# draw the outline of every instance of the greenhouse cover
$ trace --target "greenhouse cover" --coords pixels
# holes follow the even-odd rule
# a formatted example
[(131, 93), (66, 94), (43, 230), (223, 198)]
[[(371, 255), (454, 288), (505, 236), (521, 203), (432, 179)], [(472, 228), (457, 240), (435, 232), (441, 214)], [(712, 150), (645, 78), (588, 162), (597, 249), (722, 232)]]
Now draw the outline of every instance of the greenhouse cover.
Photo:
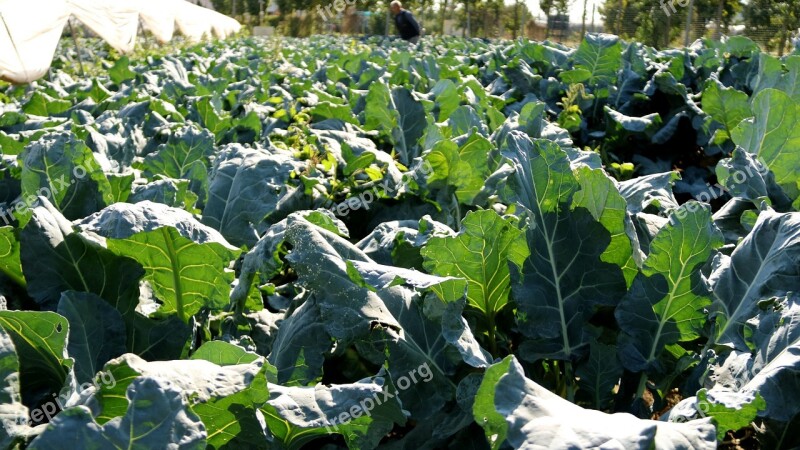
[(29, 0), (22, 2), (15, 0), (0, 0), (0, 79), (16, 83), (27, 83), (42, 77), (47, 73), (63, 30), (69, 18), (73, 17), (107, 42), (120, 53), (129, 53), (134, 49), (139, 23), (162, 43), (171, 40), (176, 29), (190, 41), (199, 41), (205, 36), (225, 37), (238, 31), (241, 26), (236, 20), (211, 10), (180, 0)]

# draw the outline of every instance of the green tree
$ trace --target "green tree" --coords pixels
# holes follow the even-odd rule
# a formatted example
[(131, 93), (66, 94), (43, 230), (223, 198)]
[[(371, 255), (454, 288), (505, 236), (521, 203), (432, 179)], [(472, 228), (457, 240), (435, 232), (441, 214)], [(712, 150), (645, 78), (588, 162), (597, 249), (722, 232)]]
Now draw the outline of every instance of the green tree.
[(599, 10), (603, 17), (607, 32), (616, 34), (628, 39), (634, 39), (654, 47), (663, 48), (676, 44), (685, 31), (687, 16), (691, 10), (692, 16), (689, 40), (705, 36), (714, 37), (719, 28), (706, 31), (706, 24), (712, 21), (722, 24), (722, 30), (727, 29), (736, 15), (743, 8), (739, 0), (694, 0), (691, 8), (687, 7), (689, 0), (665, 0), (661, 2), (657, 0), (606, 0)]
[(657, 0), (606, 0), (599, 10), (604, 19), (606, 31), (620, 36), (627, 39), (635, 39), (647, 45), (658, 47), (666, 47), (679, 36), (687, 13), (686, 8), (676, 7), (675, 11), (669, 10), (669, 1), (666, 2), (667, 12), (663, 9)]
[(777, 49), (778, 53), (782, 56), (791, 31), (800, 29), (800, 3), (796, 0), (751, 0), (744, 6), (743, 15), (748, 31), (756, 41), (765, 46), (769, 50)]

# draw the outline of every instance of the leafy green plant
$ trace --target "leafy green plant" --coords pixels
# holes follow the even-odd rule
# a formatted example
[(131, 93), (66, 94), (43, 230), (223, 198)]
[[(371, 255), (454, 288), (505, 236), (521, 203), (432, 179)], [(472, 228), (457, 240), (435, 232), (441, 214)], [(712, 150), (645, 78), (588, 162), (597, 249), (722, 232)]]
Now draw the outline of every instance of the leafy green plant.
[[(494, 354), (498, 354), (496, 315), (508, 305), (511, 286), (510, 264), (519, 269), (529, 254), (523, 231), (519, 230), (515, 220), (498, 216), (494, 211), (469, 212), (462, 221), (460, 234), (453, 237), (432, 237), (421, 251), (424, 261), (424, 267), (428, 272), (441, 276), (453, 276), (467, 279), (467, 302), (470, 307), (480, 313), (480, 318), (486, 322), (480, 331), (487, 333), (490, 351)], [(454, 301), (463, 294), (456, 297), (445, 292), (436, 291), (446, 301)]]
[(685, 51), (660, 51), (608, 35), (588, 34), (575, 50), (548, 42), (505, 42), (429, 37), (413, 52), (405, 43), (381, 38), (234, 39), (117, 57), (94, 45), (99, 63), (90, 76), (77, 75), (63, 53), (47, 77), (28, 87), (0, 86), (0, 417), (0, 448), (124, 447), (129, 448), (506, 448), (547, 447), (714, 448), (730, 444), (779, 449), (797, 446), (800, 297), (797, 141), (799, 57), (774, 58), (743, 37), (697, 43)]

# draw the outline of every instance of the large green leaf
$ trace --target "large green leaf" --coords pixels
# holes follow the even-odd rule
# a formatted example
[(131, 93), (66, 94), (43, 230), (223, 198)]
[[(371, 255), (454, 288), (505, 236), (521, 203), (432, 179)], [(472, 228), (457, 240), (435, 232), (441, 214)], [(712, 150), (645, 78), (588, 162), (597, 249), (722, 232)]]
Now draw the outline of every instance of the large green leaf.
[(732, 131), (733, 141), (755, 156), (773, 172), (777, 183), (795, 203), (796, 208), (800, 190), (800, 185), (798, 185), (797, 168), (800, 163), (800, 154), (796, 150), (800, 145), (800, 105), (783, 92), (772, 89), (765, 89), (752, 98), (751, 105), (755, 117), (744, 121)]
[(700, 408), (705, 409), (704, 413), (714, 418), (717, 428), (717, 439), (722, 442), (729, 431), (736, 431), (747, 428), (755, 419), (759, 412), (765, 409), (766, 403), (763, 397), (757, 392), (752, 392), (747, 395), (732, 399), (728, 398), (720, 393), (714, 393), (713, 398), (710, 394), (714, 392), (701, 389), (697, 395), (697, 400)]
[[(479, 310), (487, 320), (487, 329), (493, 341), (495, 333), (495, 317), (508, 303), (511, 290), (510, 265), (514, 265), (519, 269), (530, 253), (527, 246), (524, 233), (519, 228), (516, 220), (501, 217), (493, 210), (469, 212), (462, 221), (460, 233), (454, 237), (432, 237), (421, 252), (426, 270), (436, 275), (461, 277), (467, 279), (467, 299), (470, 306)], [(453, 298), (442, 298), (447, 301), (453, 301)]]
[(715, 170), (719, 184), (723, 186), (731, 196), (749, 200), (758, 206), (763, 201), (781, 208), (790, 208), (791, 201), (776, 183), (774, 174), (761, 162), (756, 159), (755, 155), (749, 153), (740, 147), (736, 147), (733, 151), (731, 158), (724, 158), (719, 161)]
[(178, 179), (162, 178), (153, 182), (135, 187), (126, 201), (130, 203), (137, 203), (148, 200), (155, 203), (161, 203), (173, 207), (183, 209), (191, 213), (196, 213), (200, 212), (195, 207), (198, 201), (198, 195), (189, 189), (191, 184), (190, 180)]
[(196, 101), (193, 106), (195, 109), (202, 125), (216, 136), (217, 141), (220, 141), (228, 130), (232, 127), (232, 122), (230, 115), (221, 110), (219, 98), (215, 98), (210, 96), (206, 96)]
[(800, 390), (797, 375), (800, 365), (800, 305), (797, 294), (787, 297), (773, 299), (767, 302), (757, 316), (748, 321), (744, 334), (752, 349), (743, 351), (735, 350), (731, 352), (720, 366), (714, 368), (714, 380), (719, 388), (733, 390), (752, 399), (756, 395), (762, 396), (766, 404), (756, 402), (760, 416), (783, 422), (789, 422), (800, 413), (800, 407), (794, 399)]
[(623, 371), (622, 365), (619, 361), (617, 347), (596, 342), (591, 342), (590, 347), (589, 358), (577, 367), (576, 372), (581, 390), (587, 394), (592, 407), (599, 410), (607, 410), (612, 401)]
[(112, 304), (124, 315), (132, 313), (138, 302), (139, 291), (138, 280), (143, 274), (141, 267), (133, 260), (118, 257), (87, 237), (74, 231), (72, 226), (46, 198), (40, 198), (41, 205), (33, 209), (32, 219), (21, 233), (21, 260), (30, 295), (45, 308), (55, 309), (63, 291), (70, 290), (94, 293)]
[(388, 265), (393, 265), (398, 267), (422, 269), (423, 265), (423, 259), (420, 254), (421, 249), (429, 239), (435, 236), (445, 237), (455, 235), (454, 231), (446, 225), (432, 220), (428, 215), (419, 220), (395, 221), (385, 222), (377, 226), (371, 233), (355, 245), (377, 263)]
[(138, 312), (124, 317), (126, 321), (128, 350), (149, 360), (169, 360), (186, 356), (192, 337), (192, 327), (176, 316), (172, 316), (162, 319), (156, 319), (144, 316)]
[(75, 360), (75, 379), (80, 384), (92, 381), (97, 373), (107, 361), (126, 352), (126, 333), (125, 324), (121, 314), (103, 299), (92, 293), (86, 292), (64, 291), (61, 296), (58, 306), (57, 312), (69, 321), (70, 335), (67, 347), (69, 355)]
[(248, 448), (265, 448), (267, 437), (255, 411), (268, 400), (267, 380), (274, 381), (274, 370), (260, 358), (249, 363), (219, 366), (203, 359), (148, 362), (130, 353), (109, 362), (98, 376), (98, 380), (113, 380), (113, 383), (100, 383), (88, 405), (92, 408), (93, 414), (99, 424), (115, 423), (132, 405), (123, 394), (139, 381), (152, 378), (162, 380), (177, 388), (180, 395), (192, 412), (198, 415), (207, 433), (208, 444), (216, 449)]
[(641, 117), (628, 116), (613, 109), (606, 105), (604, 110), (606, 117), (606, 140), (603, 145), (612, 149), (628, 146), (632, 142), (637, 142), (641, 144), (649, 143), (654, 140), (657, 133), (666, 126), (662, 128), (662, 120), (660, 114), (654, 113)]
[(355, 125), (359, 125), (358, 119), (354, 115), (351, 108), (346, 105), (335, 105), (328, 101), (324, 101), (314, 104), (308, 111), (308, 113), (312, 118), (316, 122), (328, 119), (338, 119)]
[(435, 84), (431, 90), (432, 97), (435, 101), (435, 107), (434, 111), (437, 122), (442, 122), (450, 117), (450, 114), (457, 109), (461, 102), (461, 98), (457, 88), (453, 81), (446, 79), (441, 79)]
[(265, 371), (261, 371), (253, 379), (248, 387), (234, 394), (218, 399), (213, 399), (207, 402), (194, 405), (192, 409), (202, 420), (208, 432), (208, 448), (229, 450), (245, 448), (251, 449), (268, 448), (267, 441), (261, 421), (255, 411), (258, 406), (264, 404), (269, 397)]
[(333, 342), (321, 318), (318, 306), (313, 301), (309, 300), (286, 316), (276, 333), (268, 359), (277, 369), (278, 383), (288, 386), (300, 385), (305, 386), (313, 384), (321, 378), (325, 355), (331, 351)]
[[(273, 227), (244, 260), (242, 278), (249, 280), (257, 270), (262, 274), (274, 273), (277, 267), (274, 250), (283, 242), (293, 249), (286, 259), (298, 277), (297, 284), (313, 295), (325, 332), (337, 341), (335, 346), (345, 348), (355, 343), (360, 354), (377, 365), (386, 364), (392, 379), (398, 379), (421, 367), (427, 367), (431, 374), (430, 380), (415, 383), (415, 388), (399, 392), (404, 408), (421, 417), (428, 417), (454, 395), (455, 386), (448, 376), (463, 360), (478, 361), (485, 358), (477, 345), (455, 345), (454, 339), (471, 344), (475, 341), (468, 329), (456, 330), (458, 326), (443, 323), (445, 306), (435, 295), (425, 295), (430, 288), (448, 280), (407, 270), (377, 265), (353, 245), (337, 234), (311, 223), (299, 212)], [(308, 356), (304, 361), (314, 361)], [(314, 353), (320, 349), (313, 346)], [(290, 360), (297, 361), (298, 355)]]
[(675, 449), (716, 449), (716, 432), (709, 419), (680, 424), (638, 419), (627, 413), (610, 414), (582, 408), (565, 400), (525, 377), (522, 367), (512, 355), (489, 368), (479, 391), (485, 394), (486, 399), (493, 397), (493, 404), (482, 406), (476, 413), (476, 422), (493, 425), (486, 429), (487, 438), (498, 447), (504, 438), (514, 448), (576, 448)]
[(192, 191), (199, 196), (204, 203), (206, 197), (208, 170), (210, 165), (209, 158), (214, 152), (214, 137), (206, 130), (198, 130), (192, 127), (186, 127), (171, 134), (167, 143), (160, 146), (156, 152), (150, 154), (145, 157), (143, 164), (145, 175), (151, 178), (160, 175), (175, 179), (185, 179), (190, 180)]
[(22, 197), (29, 207), (37, 206), (37, 196), (45, 196), (70, 220), (77, 219), (95, 212), (113, 202), (111, 185), (104, 175), (100, 166), (87, 146), (72, 133), (59, 133), (45, 136), (29, 145), (20, 157), (22, 164), (21, 182), (22, 186)]
[(63, 449), (66, 442), (75, 448), (87, 449), (134, 449), (173, 448), (206, 450), (206, 429), (196, 414), (189, 410), (178, 387), (157, 378), (141, 378), (133, 381), (125, 392), (129, 405), (125, 414), (118, 420), (111, 421), (101, 425), (96, 422), (86, 406), (77, 406), (61, 412), (41, 435), (32, 442), (28, 449)]
[(800, 101), (800, 55), (797, 54), (786, 57), (783, 61), (786, 70), (782, 74), (781, 78), (775, 86), (775, 88), (781, 90), (787, 94), (796, 102)]
[(486, 179), (497, 166), (497, 162), (490, 156), (490, 152), (494, 147), (489, 140), (479, 134), (475, 133), (469, 136), (459, 145), (454, 142), (447, 140), (440, 141), (428, 152), (423, 157), (430, 166), (430, 173), (427, 180), (429, 185), (436, 186), (437, 182), (455, 187), (455, 194), (461, 203), (470, 205), (475, 203), (476, 197), (484, 186)]
[(732, 88), (726, 88), (720, 82), (715, 79), (709, 79), (706, 82), (702, 95), (702, 108), (704, 112), (710, 116), (711, 120), (720, 127), (714, 133), (712, 140), (715, 144), (720, 145), (730, 138), (733, 130), (737, 127), (742, 120), (752, 116), (747, 94)]
[(587, 34), (584, 38), (574, 56), (574, 69), (561, 73), (561, 80), (567, 83), (578, 83), (585, 82), (590, 85), (615, 84), (617, 73), (622, 67), (622, 46), (617, 36), (605, 34)]
[(0, 418), (3, 426), (0, 430), (0, 445), (4, 448), (10, 448), (12, 443), (20, 437), (28, 435), (31, 430), (28, 426), (29, 420), (29, 410), (22, 402), (21, 390), (19, 377), (20, 363), (12, 338), (4, 329), (0, 328), (0, 381)]
[(26, 281), (23, 275), (23, 271), (20, 259), (20, 247), (17, 232), (15, 228), (10, 226), (0, 227), (0, 270), (7, 276), (22, 287), (26, 286)]
[[(246, 387), (230, 395), (213, 398), (206, 402), (197, 403), (192, 406), (192, 410), (200, 416), (208, 431), (208, 446), (215, 449), (266, 448), (267, 446), (264, 428), (255, 410), (269, 399), (269, 391), (267, 387), (267, 379), (274, 381), (274, 369), (265, 363), (261, 370), (251, 379)], [(245, 361), (249, 364), (257, 361), (252, 354), (238, 356), (240, 360)]]
[(455, 387), (447, 376), (454, 369), (457, 362), (449, 351), (451, 347), (443, 337), (441, 323), (426, 316), (423, 312), (421, 293), (401, 285), (376, 290), (353, 281), (348, 270), (346, 259), (370, 263), (369, 259), (348, 242), (336, 235), (315, 227), (304, 221), (296, 221), (287, 227), (287, 240), (294, 248), (288, 259), (299, 276), (298, 282), (317, 297), (322, 320), (328, 333), (343, 345), (358, 340), (366, 341), (359, 348), (363, 355), (378, 365), (388, 359), (389, 374), (396, 379), (423, 365), (430, 368), (433, 377), (428, 382), (415, 384), (415, 388), (400, 393), (404, 408), (423, 417), (431, 414), (453, 395)]
[[(612, 241), (611, 233), (591, 212), (572, 198), (581, 187), (573, 172), (566, 154), (555, 142), (544, 140), (532, 140), (517, 131), (511, 131), (506, 139), (505, 154), (516, 171), (509, 181), (512, 191), (509, 201), (517, 203), (528, 220), (527, 239), (531, 254), (522, 267), (519, 283), (512, 283), (513, 297), (518, 306), (517, 321), (522, 332), (528, 339), (520, 348), (526, 359), (550, 358), (571, 359), (584, 353), (589, 342), (586, 325), (596, 306), (615, 304), (625, 291), (626, 285), (622, 268), (616, 264), (602, 261)], [(597, 185), (607, 189), (611, 187), (608, 182)], [(624, 229), (624, 224), (619, 224), (614, 230)], [(596, 197), (603, 194), (595, 192), (590, 195)], [(615, 220), (620, 221), (625, 215), (619, 215)], [(599, 210), (601, 221), (605, 214)]]
[(45, 198), (41, 198), (42, 205), (34, 208), (32, 218), (21, 234), (21, 258), (28, 285), (28, 293), (44, 308), (55, 310), (63, 292), (69, 290), (92, 293), (104, 299), (123, 315), (126, 324), (128, 349), (151, 359), (178, 357), (190, 334), (185, 324), (168, 321), (154, 321), (135, 311), (139, 301), (139, 280), (145, 273), (140, 264), (131, 259), (116, 255), (86, 235), (73, 230), (72, 225)]
[(717, 437), (719, 441), (723, 441), (728, 431), (737, 431), (748, 427), (756, 418), (759, 412), (765, 409), (766, 403), (763, 397), (757, 392), (737, 392), (724, 389), (715, 389), (709, 390), (704, 388), (698, 392), (696, 396), (685, 399), (673, 407), (666, 419), (671, 422), (684, 422), (699, 417), (712, 417), (717, 427)]
[(488, 136), (488, 131), (486, 125), (483, 120), (478, 114), (472, 106), (466, 105), (462, 105), (452, 112), (450, 116), (445, 123), (450, 130), (452, 136), (462, 136), (470, 134), (474, 129), (478, 135)]
[[(491, 355), (483, 349), (474, 337), (469, 325), (462, 315), (466, 304), (464, 296), (467, 281), (461, 278), (431, 276), (417, 271), (385, 266), (369, 262), (347, 261), (348, 275), (358, 285), (374, 291), (385, 289), (395, 286), (405, 285), (420, 290), (431, 289), (441, 299), (446, 299), (447, 303), (429, 299), (423, 303), (423, 311), (429, 318), (441, 320), (441, 332), (446, 343), (454, 347), (461, 356), (464, 362), (473, 367), (487, 367), (491, 359)], [(407, 322), (417, 327), (420, 325), (409, 321)], [(424, 334), (427, 330), (419, 330)]]
[(293, 170), (301, 171), (303, 165), (289, 154), (277, 150), (273, 152), (257, 149), (247, 149), (237, 145), (233, 145), (216, 155), (215, 163), (209, 178), (209, 197), (203, 212), (203, 223), (217, 229), (233, 244), (252, 246), (271, 223), (270, 218), (280, 209), (283, 203), (297, 193), (297, 189), (288, 183)]
[(772, 88), (783, 91), (795, 101), (800, 101), (800, 55), (791, 55), (781, 61), (771, 56), (769, 61), (760, 67), (761, 76), (763, 81), (757, 84), (753, 90), (753, 95), (757, 94), (764, 89), (768, 88)]
[(61, 99), (55, 98), (45, 93), (36, 91), (32, 94), (30, 98), (25, 104), (22, 109), (25, 113), (45, 117), (54, 116), (65, 113), (73, 104), (67, 99)]
[(207, 307), (213, 310), (221, 309), (229, 303), (230, 287), (233, 280), (233, 273), (227, 269), (231, 261), (238, 256), (239, 250), (228, 243), (217, 231), (199, 223), (188, 212), (146, 201), (134, 205), (124, 204), (114, 204), (100, 212), (84, 219), (77, 225), (82, 229), (96, 233), (106, 238), (106, 246), (116, 254), (134, 259), (144, 267), (146, 280), (150, 282), (157, 297), (162, 303), (158, 314), (167, 315), (174, 313), (185, 322), (202, 308)]
[(15, 311), (0, 311), (0, 325), (12, 339), (20, 364), (19, 377), (22, 393), (22, 399), (26, 406), (33, 408), (52, 400), (51, 395), (59, 393), (69, 379), (73, 364), (73, 360), (67, 356), (67, 339), (69, 332), (69, 324), (65, 318), (53, 312)]
[(121, 202), (127, 202), (130, 195), (133, 183), (135, 179), (135, 174), (131, 172), (130, 173), (120, 174), (111, 174), (107, 173), (106, 176), (110, 184), (112, 192), (112, 203)]
[(623, 333), (619, 337), (620, 359), (627, 369), (634, 372), (644, 371), (655, 374), (663, 371), (661, 360), (665, 347), (680, 342), (686, 342), (698, 338), (706, 320), (705, 308), (712, 303), (709, 294), (702, 281), (701, 269), (707, 262), (713, 251), (723, 244), (722, 236), (711, 220), (711, 210), (709, 206), (691, 201), (672, 213), (669, 223), (660, 230), (650, 245), (651, 250), (629, 292), (616, 309), (615, 315)]
[(503, 415), (497, 412), (495, 405), (495, 387), (500, 378), (506, 375), (513, 360), (512, 357), (507, 357), (502, 360), (494, 364), (487, 368), (483, 376), (482, 381), (476, 394), (473, 409), (475, 420), (484, 430), (486, 436), (493, 450), (499, 449), (505, 442), (508, 432), (509, 427)]
[(743, 328), (747, 321), (756, 316), (759, 310), (759, 302), (775, 297), (782, 297), (794, 289), (795, 283), (800, 274), (800, 266), (796, 263), (800, 257), (800, 213), (790, 213), (780, 214), (768, 210), (761, 212), (753, 229), (739, 244), (730, 256), (718, 255), (715, 259), (712, 273), (708, 279), (716, 297), (709, 316), (715, 319), (715, 324), (709, 345), (716, 344), (734, 348), (741, 351), (748, 350)]
[(341, 434), (351, 449), (364, 449), (375, 448), (382, 438), (393, 428), (395, 423), (401, 425), (405, 424), (406, 418), (397, 397), (397, 391), (385, 375), (379, 374), (375, 377), (367, 378), (351, 384), (339, 384), (330, 386), (318, 385), (311, 387), (286, 387), (270, 384), (270, 401), (261, 409), (271, 433), (288, 449), (298, 449), (319, 437), (329, 434)]
[(380, 130), (388, 139), (399, 156), (401, 163), (408, 165), (419, 153), (418, 141), (422, 136), (428, 124), (428, 114), (421, 103), (413, 96), (412, 92), (402, 86), (390, 90), (385, 83), (376, 82), (371, 85), (366, 98), (365, 117), (365, 126), (367, 130)]
[(134, 79), (137, 74), (130, 69), (130, 60), (128, 56), (123, 56), (117, 60), (111, 68), (109, 68), (109, 76), (115, 84), (120, 85), (125, 81)]
[(192, 355), (191, 359), (201, 359), (221, 366), (228, 365), (247, 364), (260, 359), (258, 355), (248, 351), (243, 348), (228, 342), (213, 340), (205, 343), (198, 348)]
[(590, 211), (594, 219), (603, 224), (611, 235), (610, 243), (601, 256), (601, 261), (614, 264), (622, 268), (629, 287), (638, 270), (639, 255), (632, 239), (635, 235), (632, 222), (627, 215), (627, 204), (626, 200), (617, 189), (613, 180), (600, 169), (592, 169), (586, 166), (576, 168), (574, 172), (581, 189), (576, 193), (573, 199), (573, 208), (585, 208)]

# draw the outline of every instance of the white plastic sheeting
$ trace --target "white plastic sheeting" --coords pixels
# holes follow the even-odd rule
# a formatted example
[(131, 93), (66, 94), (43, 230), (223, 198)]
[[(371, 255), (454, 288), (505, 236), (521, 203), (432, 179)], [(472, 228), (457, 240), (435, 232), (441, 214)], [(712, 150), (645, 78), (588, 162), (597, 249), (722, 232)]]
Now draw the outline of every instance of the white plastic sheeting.
[(193, 42), (200, 41), (204, 36), (224, 38), (239, 31), (241, 27), (238, 21), (209, 9), (189, 3), (184, 0), (137, 0), (139, 4), (140, 15), (144, 28), (153, 33), (159, 41), (166, 42), (170, 40), (176, 28), (184, 37)]
[(211, 18), (214, 35), (219, 38), (223, 39), (240, 31), (241, 25), (239, 22), (232, 18), (221, 14), (215, 13), (215, 15)]
[(176, 24), (182, 35), (191, 41), (199, 41), (205, 36), (209, 37), (213, 35), (219, 38), (224, 38), (240, 30), (241, 26), (236, 20), (206, 8), (182, 1), (185, 5), (180, 8), (176, 18)]
[(205, 36), (212, 36), (212, 26), (209, 15), (204, 12), (215, 13), (205, 8), (190, 3), (184, 2), (184, 4), (175, 18), (177, 27), (181, 34), (189, 40), (194, 42), (199, 41)]
[(139, 11), (136, 0), (66, 0), (71, 14), (92, 31), (106, 41), (115, 49), (123, 53), (129, 53), (134, 49), (139, 21)]
[(121, 53), (128, 53), (134, 49), (139, 23), (163, 43), (171, 39), (176, 28), (190, 41), (198, 41), (206, 37), (224, 38), (240, 30), (241, 26), (236, 20), (205, 8), (180, 0), (0, 0), (0, 79), (18, 83), (26, 83), (42, 77), (48, 70), (64, 27), (69, 17), (73, 16)]
[(69, 16), (69, 11), (64, 0), (0, 0), (0, 78), (15, 83), (26, 83), (42, 77), (47, 73), (64, 27)]
[(172, 39), (175, 29), (175, 19), (177, 10), (180, 2), (176, 0), (139, 0), (139, 8), (140, 18), (144, 29), (152, 33), (157, 40), (162, 43), (166, 43)]

